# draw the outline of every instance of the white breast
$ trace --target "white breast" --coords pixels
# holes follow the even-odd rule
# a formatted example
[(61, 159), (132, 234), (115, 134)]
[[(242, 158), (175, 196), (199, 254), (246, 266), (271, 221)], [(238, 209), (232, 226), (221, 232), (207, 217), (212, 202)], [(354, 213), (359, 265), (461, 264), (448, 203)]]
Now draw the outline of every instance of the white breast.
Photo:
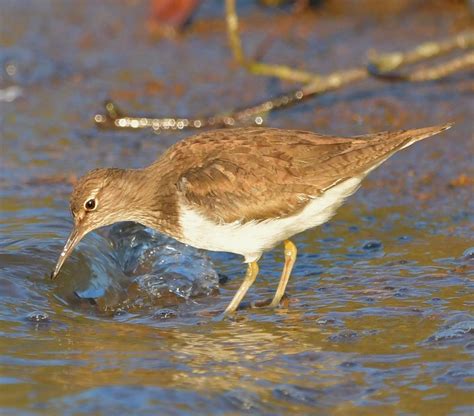
[(289, 217), (242, 223), (238, 221), (231, 223), (218, 224), (210, 220), (189, 206), (180, 206), (180, 223), (183, 234), (183, 242), (198, 248), (214, 251), (221, 251), (235, 253), (244, 256), (246, 262), (258, 260), (263, 252), (270, 249), (280, 242), (292, 236), (305, 230), (322, 224), (329, 220), (345, 199), (356, 191), (362, 179), (358, 177), (349, 179), (329, 189), (321, 196), (312, 198), (305, 208), (297, 214)]

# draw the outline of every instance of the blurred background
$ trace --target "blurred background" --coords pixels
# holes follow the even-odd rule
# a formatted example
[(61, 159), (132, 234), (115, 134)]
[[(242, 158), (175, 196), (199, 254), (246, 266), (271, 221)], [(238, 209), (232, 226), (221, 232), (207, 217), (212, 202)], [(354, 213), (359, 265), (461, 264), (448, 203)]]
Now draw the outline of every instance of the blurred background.
[[(214, 312), (224, 309), (239, 286), (244, 268), (238, 256), (194, 250), (134, 223), (118, 224), (89, 235), (70, 258), (57, 282), (48, 279), (72, 224), (67, 201), (76, 178), (94, 167), (142, 167), (156, 159), (167, 147), (194, 132), (141, 129), (98, 128), (93, 118), (104, 113), (103, 101), (111, 99), (126, 113), (158, 117), (204, 117), (231, 113), (305, 86), (276, 77), (253, 74), (235, 60), (227, 38), (224, 2), (216, 0), (146, 1), (0, 0), (0, 413), (4, 415), (55, 414), (377, 414), (381, 413), (463, 415), (472, 412), (474, 331), (473, 302), (474, 241), (473, 216), (473, 65), (436, 81), (414, 83), (368, 78), (262, 116), (264, 125), (339, 135), (351, 135), (456, 122), (453, 129), (399, 153), (371, 175), (331, 222), (298, 236), (299, 257), (288, 290), (289, 298), (281, 310), (244, 310), (232, 321), (214, 321)], [(473, 31), (473, 2), (449, 0), (422, 1), (252, 0), (237, 2), (242, 45), (249, 58), (321, 75), (367, 65), (369, 51), (384, 53), (410, 50), (425, 42), (439, 41)], [(273, 295), (281, 269), (282, 251), (278, 248), (261, 259), (261, 274), (247, 300), (262, 299)]]

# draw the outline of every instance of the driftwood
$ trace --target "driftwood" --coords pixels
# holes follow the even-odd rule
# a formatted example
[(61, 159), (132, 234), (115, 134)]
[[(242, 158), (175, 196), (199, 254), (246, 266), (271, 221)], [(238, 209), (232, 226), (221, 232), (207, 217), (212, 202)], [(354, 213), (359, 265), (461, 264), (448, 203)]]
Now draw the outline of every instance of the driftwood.
[[(423, 43), (408, 51), (383, 54), (369, 53), (367, 66), (357, 67), (324, 75), (304, 71), (281, 65), (266, 64), (247, 58), (244, 52), (239, 33), (239, 25), (234, 0), (226, 0), (226, 21), (230, 47), (236, 61), (254, 75), (272, 76), (284, 80), (297, 82), (305, 84), (297, 89), (242, 109), (235, 110), (226, 114), (218, 114), (205, 117), (148, 117), (125, 115), (112, 100), (105, 103), (106, 114), (95, 114), (94, 119), (96, 125), (103, 128), (134, 129), (150, 128), (157, 132), (165, 130), (190, 130), (233, 126), (242, 123), (261, 125), (267, 113), (285, 108), (298, 102), (372, 77), (380, 80), (392, 82), (424, 82), (442, 79), (456, 72), (474, 68), (474, 52), (468, 50), (474, 47), (474, 32), (465, 32), (444, 40)], [(465, 53), (438, 64), (409, 71), (401, 71), (401, 68), (429, 60), (444, 55), (449, 54), (457, 50)]]

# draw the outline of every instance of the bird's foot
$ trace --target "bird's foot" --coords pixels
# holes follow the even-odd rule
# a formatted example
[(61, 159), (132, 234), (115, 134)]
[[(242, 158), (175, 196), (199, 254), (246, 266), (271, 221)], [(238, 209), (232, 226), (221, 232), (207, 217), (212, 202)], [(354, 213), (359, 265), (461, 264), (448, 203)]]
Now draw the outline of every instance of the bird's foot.
[(267, 299), (255, 301), (252, 301), (250, 304), (250, 308), (254, 309), (255, 308), (261, 308), (269, 306), (271, 304), (272, 300), (271, 298), (267, 298)]
[[(278, 305), (272, 306), (273, 299), (269, 298), (262, 300), (255, 301), (249, 302), (242, 302), (237, 309), (237, 311), (257, 309), (268, 307), (275, 308), (287, 309), (289, 305), (290, 300), (289, 296), (285, 294)], [(212, 317), (212, 320), (217, 322), (226, 320), (233, 321), (239, 321), (247, 319), (243, 315), (239, 315), (234, 312), (219, 312), (214, 310), (212, 311), (207, 311), (206, 316)]]
[(265, 307), (280, 308), (287, 309), (288, 307), (290, 298), (285, 294), (277, 305), (272, 305), (273, 299), (271, 298), (263, 299), (265, 300), (255, 301), (251, 302), (250, 307), (253, 308), (261, 308)]

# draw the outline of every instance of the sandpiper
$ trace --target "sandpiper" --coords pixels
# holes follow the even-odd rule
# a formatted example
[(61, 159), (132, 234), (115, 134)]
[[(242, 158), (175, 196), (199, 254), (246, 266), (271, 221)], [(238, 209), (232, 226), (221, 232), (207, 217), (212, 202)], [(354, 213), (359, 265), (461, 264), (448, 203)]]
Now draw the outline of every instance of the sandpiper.
[(224, 313), (231, 314), (236, 310), (258, 274), (258, 261), (263, 253), (284, 241), (285, 264), (277, 289), (270, 306), (277, 307), (284, 294), (298, 251), (290, 239), (294, 235), (322, 224), (329, 220), (346, 198), (355, 192), (366, 175), (398, 151), (449, 128), (451, 123), (425, 128), (381, 133), (347, 138), (322, 135), (310, 132), (265, 128), (242, 128), (208, 131), (188, 138), (173, 145), (154, 163), (144, 169), (128, 169), (106, 168), (92, 170), (78, 181), (74, 188), (70, 202), (74, 226), (52, 274), (52, 279), (57, 276), (64, 262), (82, 238), (92, 230), (121, 221), (134, 221), (164, 233), (186, 244), (205, 250), (230, 252), (242, 255), (248, 266), (244, 280)]

